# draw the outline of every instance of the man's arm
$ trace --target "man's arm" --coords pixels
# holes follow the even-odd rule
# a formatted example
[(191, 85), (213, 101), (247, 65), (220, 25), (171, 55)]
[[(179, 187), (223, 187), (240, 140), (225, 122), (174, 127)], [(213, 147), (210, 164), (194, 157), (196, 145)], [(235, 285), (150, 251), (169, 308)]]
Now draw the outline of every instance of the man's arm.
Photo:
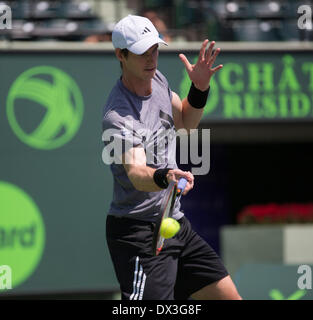
[[(154, 192), (163, 190), (155, 182), (153, 177), (156, 169), (153, 168), (146, 165), (146, 155), (144, 149), (141, 147), (134, 147), (125, 152), (122, 157), (123, 164), (129, 179), (137, 190), (147, 192)], [(190, 172), (186, 172), (179, 169), (172, 169), (168, 171), (166, 177), (168, 182), (173, 181), (178, 181), (180, 177), (185, 177), (188, 182), (184, 192), (185, 195), (189, 190), (193, 188), (194, 178)]]
[(144, 149), (141, 147), (135, 147), (128, 150), (123, 156), (123, 164), (129, 179), (137, 190), (150, 192), (163, 190), (155, 184), (153, 179), (153, 175), (155, 171), (153, 168), (146, 166), (146, 155)]
[[(184, 64), (188, 75), (199, 95), (205, 94), (206, 91), (209, 90), (211, 77), (219, 70), (223, 67), (222, 65), (212, 68), (216, 58), (220, 51), (219, 47), (213, 54), (213, 50), (215, 42), (213, 40), (206, 51), (206, 47), (209, 41), (205, 40), (202, 44), (197, 61), (195, 65), (191, 65), (185, 55), (181, 54), (179, 56), (181, 60)], [(173, 116), (176, 129), (185, 128), (189, 133), (189, 130), (197, 128), (203, 114), (203, 106), (199, 105), (195, 105), (195, 101), (190, 101), (187, 97), (181, 100), (177, 94), (173, 92), (172, 98)]]
[(185, 98), (181, 101), (180, 97), (174, 92), (172, 92), (172, 103), (173, 117), (175, 125), (176, 130), (184, 128), (189, 133), (190, 129), (194, 129), (197, 128), (200, 122), (201, 118), (203, 114), (203, 108), (199, 109), (192, 107), (189, 103), (187, 98)]

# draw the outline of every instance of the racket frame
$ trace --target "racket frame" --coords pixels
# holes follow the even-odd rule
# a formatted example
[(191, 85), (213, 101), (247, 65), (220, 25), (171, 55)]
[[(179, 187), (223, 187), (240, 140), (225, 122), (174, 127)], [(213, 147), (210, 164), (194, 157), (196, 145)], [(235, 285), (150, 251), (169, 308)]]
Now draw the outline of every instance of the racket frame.
[(163, 195), (163, 199), (159, 211), (160, 213), (156, 222), (153, 234), (152, 245), (152, 254), (155, 256), (159, 255), (163, 247), (165, 238), (161, 236), (160, 231), (161, 225), (164, 218), (172, 217), (173, 211), (177, 201), (179, 200), (187, 182), (185, 179), (181, 179), (178, 183), (171, 181), (166, 191), (165, 195)]

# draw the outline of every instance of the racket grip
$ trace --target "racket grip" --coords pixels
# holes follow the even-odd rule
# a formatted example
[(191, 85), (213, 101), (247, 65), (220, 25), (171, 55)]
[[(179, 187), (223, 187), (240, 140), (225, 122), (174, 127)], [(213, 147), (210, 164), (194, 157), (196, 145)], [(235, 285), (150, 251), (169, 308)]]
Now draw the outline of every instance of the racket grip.
[(180, 178), (178, 182), (177, 187), (178, 192), (182, 193), (184, 190), (186, 186), (187, 182), (188, 181), (184, 178)]

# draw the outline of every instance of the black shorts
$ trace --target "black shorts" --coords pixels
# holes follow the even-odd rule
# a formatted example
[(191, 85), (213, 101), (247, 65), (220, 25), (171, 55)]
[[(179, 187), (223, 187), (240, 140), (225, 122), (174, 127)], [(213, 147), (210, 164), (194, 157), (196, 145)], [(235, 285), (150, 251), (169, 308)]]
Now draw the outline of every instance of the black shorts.
[(212, 248), (196, 233), (192, 229), (190, 223), (186, 217), (180, 219), (181, 228), (175, 237), (165, 240), (164, 246), (161, 252), (158, 256), (153, 256), (151, 247), (154, 224), (128, 218), (120, 218), (109, 215), (107, 216), (106, 231), (107, 241), (117, 278), (119, 282), (122, 295), (122, 299), (133, 300), (139, 300), (143, 299), (147, 300), (184, 300), (189, 298), (191, 294), (210, 284), (223, 278), (228, 275), (228, 273), (221, 260)]

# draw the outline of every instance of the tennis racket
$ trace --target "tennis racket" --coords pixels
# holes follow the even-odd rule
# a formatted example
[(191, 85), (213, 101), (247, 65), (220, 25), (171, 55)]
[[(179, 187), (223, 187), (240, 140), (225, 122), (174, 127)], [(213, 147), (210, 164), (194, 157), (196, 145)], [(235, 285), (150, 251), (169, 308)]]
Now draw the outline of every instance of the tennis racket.
[(161, 236), (160, 231), (161, 224), (164, 219), (172, 216), (173, 210), (175, 207), (175, 205), (180, 198), (186, 186), (187, 182), (186, 178), (181, 178), (177, 183), (172, 180), (167, 188), (160, 207), (160, 213), (156, 222), (154, 231), (153, 235), (152, 246), (152, 254), (156, 256), (159, 254), (162, 249), (165, 239)]

